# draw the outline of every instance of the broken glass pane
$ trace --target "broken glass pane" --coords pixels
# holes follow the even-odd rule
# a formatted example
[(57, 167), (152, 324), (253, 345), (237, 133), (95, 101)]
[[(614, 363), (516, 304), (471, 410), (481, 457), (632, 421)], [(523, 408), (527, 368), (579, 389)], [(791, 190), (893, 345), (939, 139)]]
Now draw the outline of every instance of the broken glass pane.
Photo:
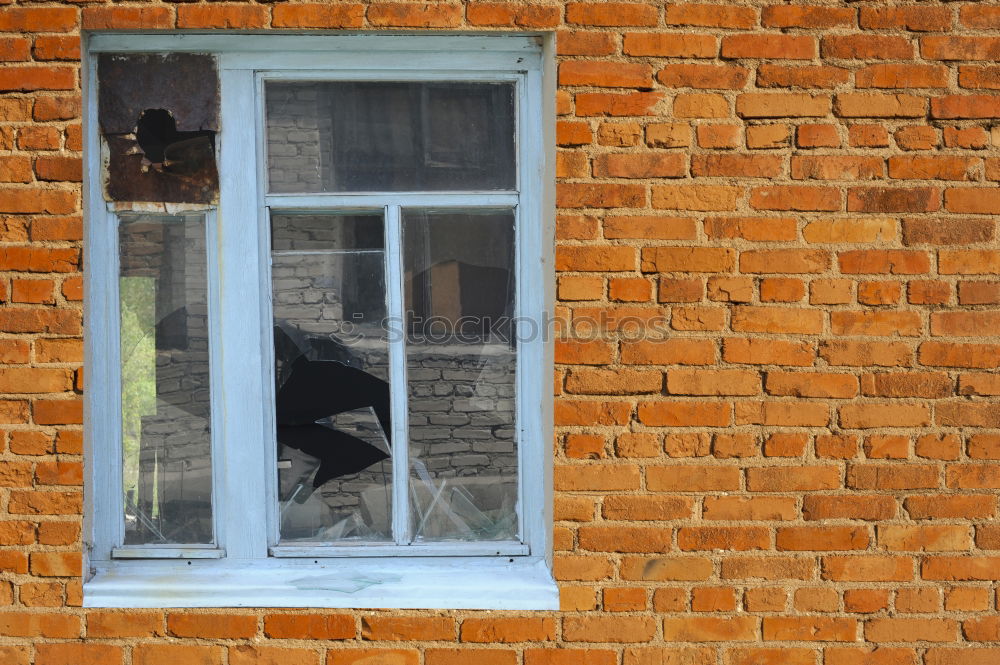
[(411, 515), (415, 541), (465, 540), (515, 540), (518, 535), (517, 500), (518, 494), (515, 413), (516, 350), (509, 323), (514, 307), (514, 217), (512, 211), (403, 211), (404, 288), (408, 334), (406, 352), (409, 405), (409, 434)]
[(119, 299), (121, 326), (121, 365), (125, 544), (207, 544), (213, 542), (210, 406), (205, 219), (202, 214), (168, 215), (122, 215), (119, 227), (120, 258)]
[(374, 542), (391, 540), (391, 458), (387, 336), (382, 324), (386, 314), (383, 220), (380, 214), (274, 213), (271, 220), (273, 309), (274, 323), (280, 531), (281, 542)]
[(484, 190), (509, 190), (515, 188), (515, 152), (514, 85), (510, 83), (436, 82), (269, 82), (265, 83), (268, 179), (272, 193), (313, 192)]

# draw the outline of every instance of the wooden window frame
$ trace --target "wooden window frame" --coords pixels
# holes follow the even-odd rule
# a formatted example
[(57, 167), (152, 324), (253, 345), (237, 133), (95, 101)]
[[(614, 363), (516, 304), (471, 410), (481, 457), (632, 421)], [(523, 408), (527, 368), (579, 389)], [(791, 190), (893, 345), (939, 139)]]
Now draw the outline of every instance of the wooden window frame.
[[(557, 609), (558, 595), (551, 574), (552, 526), (552, 343), (548, 328), (554, 295), (554, 79), (551, 37), (524, 35), (455, 36), (120, 34), (88, 34), (85, 74), (85, 199), (88, 264), (85, 280), (87, 390), (85, 394), (85, 502), (86, 578), (83, 605), (95, 607), (186, 607), (233, 606)], [(521, 321), (517, 362), (517, 407), (520, 541), (407, 544), (407, 469), (405, 392), (393, 391), (393, 519), (397, 542), (380, 546), (278, 546), (276, 473), (264, 461), (276, 459), (270, 293), (269, 210), (348, 211), (382, 209), (386, 227), (390, 311), (402, 312), (400, 211), (403, 207), (468, 208), (506, 207), (515, 209), (516, 320)], [(158, 205), (162, 213), (201, 210), (206, 213), (212, 392), (213, 509), (215, 546), (123, 546), (118, 303), (118, 214), (125, 210), (153, 211)], [(508, 81), (516, 84), (518, 189), (504, 192), (457, 192), (270, 194), (265, 189), (263, 95), (264, 80)], [(216, 54), (220, 78), (219, 205), (107, 204), (102, 191), (101, 142), (97, 120), (96, 53), (187, 52)], [(392, 385), (406, 385), (402, 339), (389, 345)]]

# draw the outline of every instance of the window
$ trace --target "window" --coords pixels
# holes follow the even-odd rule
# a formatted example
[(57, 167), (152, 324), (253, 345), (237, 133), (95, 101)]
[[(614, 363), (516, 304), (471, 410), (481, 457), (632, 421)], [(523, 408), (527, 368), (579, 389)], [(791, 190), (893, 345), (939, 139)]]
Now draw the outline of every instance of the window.
[(83, 596), (87, 606), (236, 606), (551, 609), (559, 606), (551, 574), (551, 352), (546, 339), (546, 309), (552, 298), (552, 118), (540, 37), (94, 35), (88, 41), (87, 320), (88, 579)]

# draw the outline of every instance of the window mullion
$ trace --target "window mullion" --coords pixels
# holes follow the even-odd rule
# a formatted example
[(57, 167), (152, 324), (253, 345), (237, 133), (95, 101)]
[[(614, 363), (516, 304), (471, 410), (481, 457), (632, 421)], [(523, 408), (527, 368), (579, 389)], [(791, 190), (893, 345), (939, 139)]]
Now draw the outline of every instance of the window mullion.
[(393, 488), (392, 497), (392, 521), (394, 541), (398, 545), (409, 545), (411, 541), (411, 530), (409, 512), (408, 392), (407, 387), (405, 336), (406, 324), (403, 295), (403, 266), (401, 208), (397, 205), (386, 206), (385, 234), (387, 299), (390, 381), (390, 391)]
[(246, 165), (255, 163), (255, 123), (247, 121), (247, 110), (254, 108), (255, 90), (253, 72), (233, 69), (221, 69), (221, 112), (223, 129), (220, 144), (220, 198), (218, 217), (219, 311), (222, 345), (216, 352), (221, 372), (221, 388), (219, 398), (213, 401), (213, 424), (221, 443), (217, 463), (222, 474), (218, 495), (220, 499), (216, 513), (218, 538), (228, 557), (242, 559), (267, 557), (267, 474), (273, 473), (275, 456), (266, 430), (264, 378), (270, 356), (263, 341), (262, 284), (267, 283), (262, 271), (258, 234), (248, 230), (248, 220), (258, 221), (257, 173)]

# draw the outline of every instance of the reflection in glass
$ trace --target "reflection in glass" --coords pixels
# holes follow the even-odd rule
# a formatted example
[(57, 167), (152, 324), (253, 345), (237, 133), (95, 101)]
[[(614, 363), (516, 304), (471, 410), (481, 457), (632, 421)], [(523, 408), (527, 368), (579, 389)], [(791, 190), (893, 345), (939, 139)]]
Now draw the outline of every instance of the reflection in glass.
[(464, 212), (403, 211), (404, 289), (408, 334), (406, 352), (408, 392), (411, 516), (415, 541), (465, 540), (512, 540), (517, 538), (517, 445), (515, 423), (516, 351), (507, 321), (514, 313), (514, 218), (511, 210)]
[(269, 82), (265, 83), (268, 179), (272, 193), (306, 192), (502, 190), (515, 188), (515, 156), (514, 85), (510, 83), (426, 82)]
[(273, 306), (274, 320), (280, 533), (282, 542), (391, 541), (391, 498), (390, 425), (387, 338), (381, 324), (386, 315), (383, 222), (380, 214), (313, 214), (273, 213), (271, 222)]
[(203, 214), (182, 215), (123, 215), (119, 223), (122, 411), (125, 544), (204, 544), (213, 543), (210, 408), (205, 221)]

